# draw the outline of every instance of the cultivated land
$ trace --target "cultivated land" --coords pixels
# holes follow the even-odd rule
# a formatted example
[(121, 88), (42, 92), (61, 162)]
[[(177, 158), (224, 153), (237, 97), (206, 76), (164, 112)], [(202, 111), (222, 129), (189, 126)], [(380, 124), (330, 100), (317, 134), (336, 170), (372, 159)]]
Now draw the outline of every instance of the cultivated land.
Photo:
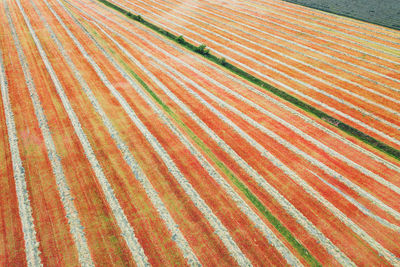
[(340, 15), (342, 15), (361, 20), (381, 25), (395, 29), (400, 30), (400, 3), (396, 0), (382, 0), (378, 1), (364, 0), (354, 0), (350, 1), (344, 0), (285, 0), (285, 1), (294, 3)]
[(276, 0), (195, 1), (173, 0), (14, 0), (1, 0), (0, 9), (0, 131), (0, 266), (11, 266), (114, 266), (157, 266), (190, 265), (199, 266), (344, 265), (399, 266), (400, 259), (400, 32)]

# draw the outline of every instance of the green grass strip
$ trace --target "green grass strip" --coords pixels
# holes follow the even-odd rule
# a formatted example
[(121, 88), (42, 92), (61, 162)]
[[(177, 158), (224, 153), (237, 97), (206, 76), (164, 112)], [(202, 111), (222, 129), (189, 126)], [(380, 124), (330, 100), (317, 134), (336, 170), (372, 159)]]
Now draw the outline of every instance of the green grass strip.
[(320, 119), (321, 119), (348, 134), (354, 137), (396, 159), (400, 161), (400, 150), (397, 149), (343, 122), (314, 107), (291, 95), (250, 74), (242, 69), (228, 62), (223, 58), (219, 58), (212, 54), (202, 45), (198, 47), (184, 40), (182, 36), (178, 36), (171, 33), (144, 19), (139, 15), (135, 15), (106, 0), (96, 0), (107, 6), (123, 14), (129, 18), (136, 21), (149, 28), (189, 50), (196, 53), (209, 60), (227, 69), (231, 72), (268, 91), (296, 106)]

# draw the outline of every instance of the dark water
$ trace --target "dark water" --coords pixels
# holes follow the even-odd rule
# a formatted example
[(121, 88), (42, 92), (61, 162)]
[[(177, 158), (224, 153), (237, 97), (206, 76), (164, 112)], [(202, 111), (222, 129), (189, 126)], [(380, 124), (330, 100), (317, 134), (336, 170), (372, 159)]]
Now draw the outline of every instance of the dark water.
[(400, 30), (400, 0), (285, 0), (285, 1), (298, 4), (309, 7), (357, 19), (373, 23), (395, 29)]

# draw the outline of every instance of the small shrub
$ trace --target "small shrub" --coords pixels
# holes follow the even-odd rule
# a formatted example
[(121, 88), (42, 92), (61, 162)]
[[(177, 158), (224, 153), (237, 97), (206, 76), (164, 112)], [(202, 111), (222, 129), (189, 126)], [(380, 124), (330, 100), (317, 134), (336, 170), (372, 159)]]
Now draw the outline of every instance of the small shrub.
[(185, 42), (185, 41), (182, 35), (180, 36), (176, 39), (178, 43), (182, 43), (181, 44)]
[(125, 14), (129, 17), (132, 17), (134, 15), (130, 12), (128, 12)]
[(197, 52), (203, 55), (209, 54), (209, 49), (206, 49), (206, 45), (202, 44), (196, 48), (196, 52)]
[(227, 62), (225, 58), (223, 57), (222, 57), (218, 59), (218, 63), (224, 66), (225, 66)]
[(136, 20), (140, 22), (144, 21), (142, 20), (144, 19), (140, 16), (142, 15), (137, 15), (139, 16), (136, 16)]

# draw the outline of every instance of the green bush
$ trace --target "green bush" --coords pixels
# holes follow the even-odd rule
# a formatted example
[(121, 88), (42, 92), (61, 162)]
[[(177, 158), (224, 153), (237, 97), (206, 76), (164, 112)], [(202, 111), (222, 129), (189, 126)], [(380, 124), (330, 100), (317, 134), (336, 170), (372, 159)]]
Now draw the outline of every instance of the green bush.
[(218, 59), (218, 63), (221, 65), (225, 66), (227, 62), (225, 58), (223, 57), (222, 57)]
[(182, 35), (181, 35), (176, 39), (178, 43), (182, 43), (181, 44), (185, 42), (185, 41)]
[(135, 19), (140, 22), (144, 21), (142, 20), (144, 19), (140, 16), (142, 15), (137, 15)]
[(209, 49), (206, 48), (206, 45), (202, 44), (196, 48), (196, 52), (197, 52), (203, 55), (209, 54)]

